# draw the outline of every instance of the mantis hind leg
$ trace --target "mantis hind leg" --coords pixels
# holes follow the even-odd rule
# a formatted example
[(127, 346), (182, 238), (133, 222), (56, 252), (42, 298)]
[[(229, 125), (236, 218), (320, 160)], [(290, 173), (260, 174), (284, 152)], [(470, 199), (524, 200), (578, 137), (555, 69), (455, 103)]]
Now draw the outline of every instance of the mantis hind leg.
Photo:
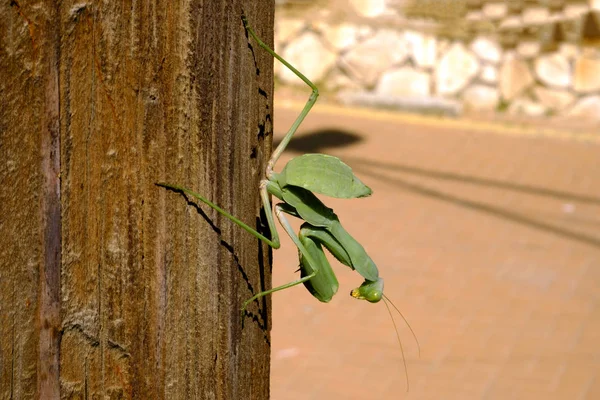
[(258, 37), (254, 31), (248, 24), (246, 17), (242, 15), (242, 20), (245, 28), (247, 31), (257, 43), (261, 47), (271, 55), (283, 64), (311, 88), (312, 92), (308, 100), (303, 109), (290, 128), (278, 146), (272, 154), (271, 158), (267, 164), (266, 173), (267, 178), (272, 179), (273, 177), (273, 167), (289, 143), (298, 128), (318, 98), (319, 92), (317, 87), (310, 80), (273, 50)]

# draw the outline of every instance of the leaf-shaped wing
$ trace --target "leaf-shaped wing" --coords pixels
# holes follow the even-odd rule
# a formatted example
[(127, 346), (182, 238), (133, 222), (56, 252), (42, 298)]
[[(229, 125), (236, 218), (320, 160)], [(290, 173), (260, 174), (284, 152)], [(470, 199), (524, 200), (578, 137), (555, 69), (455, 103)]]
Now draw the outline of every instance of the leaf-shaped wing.
[(353, 173), (351, 168), (336, 157), (322, 154), (305, 154), (289, 161), (284, 168), (282, 172), (278, 177), (279, 185), (283, 187), (290, 185), (304, 188), (313, 192), (336, 198), (353, 198), (369, 196), (372, 192), (370, 188), (361, 182)]
[(338, 220), (332, 223), (327, 229), (332, 236), (337, 240), (347, 253), (352, 263), (353, 268), (362, 276), (369, 281), (377, 281), (379, 276), (377, 267), (370, 257), (368, 255), (362, 245), (346, 231)]

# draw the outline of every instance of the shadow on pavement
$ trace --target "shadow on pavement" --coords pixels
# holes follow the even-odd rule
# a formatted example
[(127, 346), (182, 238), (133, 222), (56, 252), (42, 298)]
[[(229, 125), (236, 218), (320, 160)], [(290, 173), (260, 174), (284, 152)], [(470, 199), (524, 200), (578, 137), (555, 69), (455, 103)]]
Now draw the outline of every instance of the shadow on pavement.
[(554, 198), (562, 200), (570, 200), (585, 203), (600, 205), (600, 197), (588, 196), (560, 191), (546, 188), (522, 185), (485, 178), (464, 175), (448, 172), (431, 170), (407, 165), (383, 163), (376, 161), (366, 159), (350, 157), (344, 157), (348, 162), (359, 163), (368, 167), (379, 168), (391, 171), (397, 171), (436, 179), (453, 181), (509, 190)]
[[(442, 180), (453, 181), (520, 192), (559, 199), (600, 205), (600, 197), (586, 196), (547, 188), (514, 184), (509, 182), (458, 174), (449, 172), (432, 170), (408, 165), (385, 163), (358, 157), (344, 157), (344, 161), (361, 173), (383, 181), (391, 185), (405, 189), (421, 195), (441, 200), (485, 213), (544, 231), (553, 233), (569, 239), (585, 243), (600, 248), (600, 238), (577, 232), (567, 230), (526, 216), (503, 208), (467, 199), (454, 194), (450, 194), (419, 184), (412, 183), (400, 178), (383, 176), (375, 170), (383, 170), (393, 172), (399, 172)], [(306, 133), (294, 138), (290, 143), (287, 149), (296, 152), (308, 153), (313, 152), (323, 152), (360, 143), (363, 139), (357, 134), (337, 129), (327, 129)], [(278, 140), (274, 145), (280, 144)]]
[[(326, 149), (332, 149), (350, 146), (357, 144), (363, 141), (363, 139), (360, 135), (350, 132), (344, 131), (337, 129), (325, 129), (305, 134), (295, 136), (286, 149), (291, 151), (303, 153), (315, 153), (322, 152)], [(273, 140), (273, 148), (280, 144), (281, 140)]]
[(463, 198), (421, 185), (411, 183), (399, 178), (385, 177), (367, 168), (355, 166), (361, 162), (357, 159), (353, 159), (351, 163), (353, 169), (359, 171), (363, 174), (404, 189), (425, 196), (445, 201), (450, 203), (486, 213), (495, 216), (544, 231), (553, 233), (569, 239), (574, 240), (600, 248), (600, 238), (588, 235), (583, 233), (570, 231), (535, 219), (530, 218), (524, 215), (507, 210), (500, 207), (487, 204)]

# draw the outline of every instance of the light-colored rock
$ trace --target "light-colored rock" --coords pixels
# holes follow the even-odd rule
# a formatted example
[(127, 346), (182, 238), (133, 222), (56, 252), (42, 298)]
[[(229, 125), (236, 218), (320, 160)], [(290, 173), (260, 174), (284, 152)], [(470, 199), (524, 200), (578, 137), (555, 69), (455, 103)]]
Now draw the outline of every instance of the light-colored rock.
[(518, 43), (516, 50), (517, 54), (523, 58), (527, 59), (532, 58), (536, 56), (540, 53), (541, 47), (540, 43), (535, 41), (523, 41)]
[(542, 86), (537, 86), (534, 91), (539, 103), (548, 108), (554, 110), (562, 110), (572, 103), (574, 99), (573, 95), (567, 91), (550, 89)]
[(338, 50), (343, 50), (348, 48), (356, 44), (358, 39), (358, 30), (352, 25), (347, 23), (343, 23), (343, 24), (332, 26), (322, 31), (324, 41), (330, 45), (334, 48)]
[(367, 25), (357, 26), (358, 38), (360, 40), (366, 39), (375, 33), (373, 33), (373, 28)]
[(348, 65), (350, 70), (368, 86), (374, 85), (377, 79), (381, 73), (389, 68), (406, 60), (407, 54), (403, 35), (394, 30), (381, 29), (375, 35), (356, 46), (343, 56), (343, 62)]
[(580, 4), (568, 4), (563, 8), (563, 12), (566, 17), (569, 18), (577, 18), (581, 17), (586, 14), (589, 10), (589, 7), (585, 4), (578, 3)]
[(522, 20), (524, 24), (529, 25), (539, 25), (547, 21), (550, 15), (550, 11), (546, 8), (542, 7), (532, 7), (525, 9), (522, 13)]
[(568, 87), (571, 83), (572, 78), (570, 65), (568, 59), (560, 53), (551, 54), (540, 56), (535, 62), (535, 69), (537, 77), (543, 82), (549, 86), (562, 87)]
[(479, 77), (483, 82), (490, 84), (496, 84), (498, 81), (498, 70), (496, 66), (492, 65), (482, 65), (481, 70)]
[(503, 100), (511, 100), (534, 82), (534, 78), (530, 71), (526, 62), (518, 58), (513, 54), (509, 54), (505, 58), (500, 70), (500, 90)]
[(511, 16), (501, 21), (500, 26), (499, 24), (500, 29), (507, 30), (514, 30), (520, 28), (524, 26), (523, 22), (520, 16)]
[(407, 49), (409, 55), (416, 65), (423, 68), (433, 67), (435, 64), (437, 56), (437, 41), (434, 36), (410, 30), (409, 30), (404, 33)]
[(462, 97), (466, 108), (470, 110), (494, 110), (497, 108), (499, 100), (499, 94), (497, 89), (492, 87), (481, 85), (474, 85), (465, 89)]
[(483, 5), (482, 12), (487, 18), (495, 20), (500, 19), (506, 16), (508, 9), (508, 5), (504, 2), (498, 2), (496, 3), (487, 3)]
[(531, 100), (526, 98), (519, 98), (512, 102), (508, 109), (509, 114), (520, 115), (524, 115), (537, 117), (545, 115), (547, 113), (547, 109), (542, 105)]
[(600, 47), (597, 43), (593, 43), (593, 41), (590, 41), (592, 42), (588, 44), (584, 44), (579, 47), (580, 52), (577, 54), (582, 54), (587, 57), (595, 58), (596, 59), (600, 58)]
[(326, 19), (319, 18), (313, 17), (313, 18), (307, 21), (308, 28), (313, 31), (321, 35), (326, 31), (331, 28), (331, 26), (327, 21)]
[(461, 114), (463, 108), (461, 103), (453, 99), (449, 99), (440, 97), (416, 97), (394, 96), (362, 91), (358, 92), (343, 91), (338, 93), (337, 98), (342, 104), (351, 105), (357, 105), (375, 108), (382, 108), (404, 110), (428, 114), (457, 116)]
[(280, 20), (276, 19), (275, 34), (277, 41), (282, 43), (286, 43), (299, 33), (306, 25), (305, 21), (300, 19), (291, 19), (283, 18)]
[(456, 93), (466, 86), (472, 78), (477, 75), (479, 68), (479, 63), (477, 59), (472, 53), (468, 51), (462, 43), (455, 43), (442, 57), (436, 68), (436, 90), (438, 94), (447, 95)]
[[(332, 8), (324, 7), (319, 7), (317, 8), (312, 8), (310, 16), (312, 20), (315, 20), (328, 21), (331, 17), (333, 13), (333, 9)], [(301, 0), (299, 1), (303, 1), (306, 3), (315, 3), (315, 0)], [(297, 5), (298, 1), (299, 0), (293, 0), (291, 1)]]
[(332, 72), (327, 75), (327, 79), (323, 83), (323, 87), (329, 91), (350, 90), (355, 92), (360, 91), (364, 89), (358, 82), (336, 68)]
[(580, 49), (578, 45), (574, 43), (563, 43), (559, 44), (558, 52), (567, 58), (567, 59), (572, 60), (580, 54)]
[(450, 48), (453, 42), (448, 39), (442, 38), (440, 39), (438, 39), (438, 44), (437, 49), (438, 55), (446, 53)]
[[(286, 60), (310, 79), (314, 82), (320, 81), (331, 67), (335, 64), (337, 56), (322, 43), (319, 36), (311, 32), (306, 32), (297, 39), (289, 43), (286, 47), (282, 55)], [(280, 70), (279, 77), (283, 82), (297, 84), (301, 82), (293, 72), (286, 68)]]
[(600, 55), (595, 57), (583, 55), (576, 60), (575, 66), (573, 87), (576, 91), (582, 93), (587, 93), (596, 91), (600, 91)]
[(430, 95), (430, 83), (431, 79), (428, 73), (418, 71), (411, 67), (405, 67), (385, 72), (382, 76), (375, 91), (380, 94), (386, 94), (400, 96), (425, 97)]
[(386, 0), (349, 0), (355, 11), (360, 15), (364, 17), (374, 17), (385, 13), (386, 9)]
[(567, 115), (580, 117), (587, 118), (595, 120), (600, 120), (600, 95), (592, 95), (581, 98), (567, 113)]
[(479, 22), (484, 20), (485, 19), (485, 15), (480, 11), (476, 10), (470, 10), (466, 15), (465, 17), (466, 21), (473, 23), (474, 22)]
[(493, 63), (497, 63), (501, 60), (502, 50), (497, 42), (485, 37), (479, 37), (472, 42), (470, 47), (473, 52), (481, 59)]

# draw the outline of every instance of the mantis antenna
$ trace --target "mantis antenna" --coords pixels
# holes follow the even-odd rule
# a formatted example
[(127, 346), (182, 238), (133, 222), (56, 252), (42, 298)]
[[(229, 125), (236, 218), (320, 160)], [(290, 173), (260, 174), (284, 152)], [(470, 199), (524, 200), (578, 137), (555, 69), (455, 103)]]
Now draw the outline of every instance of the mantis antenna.
[(390, 303), (401, 317), (409, 329), (417, 345), (419, 357), (420, 357), (420, 345), (416, 335), (413, 330), (409, 323), (402, 313), (388, 297), (384, 293), (383, 297), (384, 303), (392, 321), (396, 334), (399, 346), (401, 351), (405, 373), (405, 377), (407, 384), (407, 393), (409, 390), (409, 383), (408, 370), (404, 353), (403, 345), (402, 344), (395, 320), (389, 306)]

